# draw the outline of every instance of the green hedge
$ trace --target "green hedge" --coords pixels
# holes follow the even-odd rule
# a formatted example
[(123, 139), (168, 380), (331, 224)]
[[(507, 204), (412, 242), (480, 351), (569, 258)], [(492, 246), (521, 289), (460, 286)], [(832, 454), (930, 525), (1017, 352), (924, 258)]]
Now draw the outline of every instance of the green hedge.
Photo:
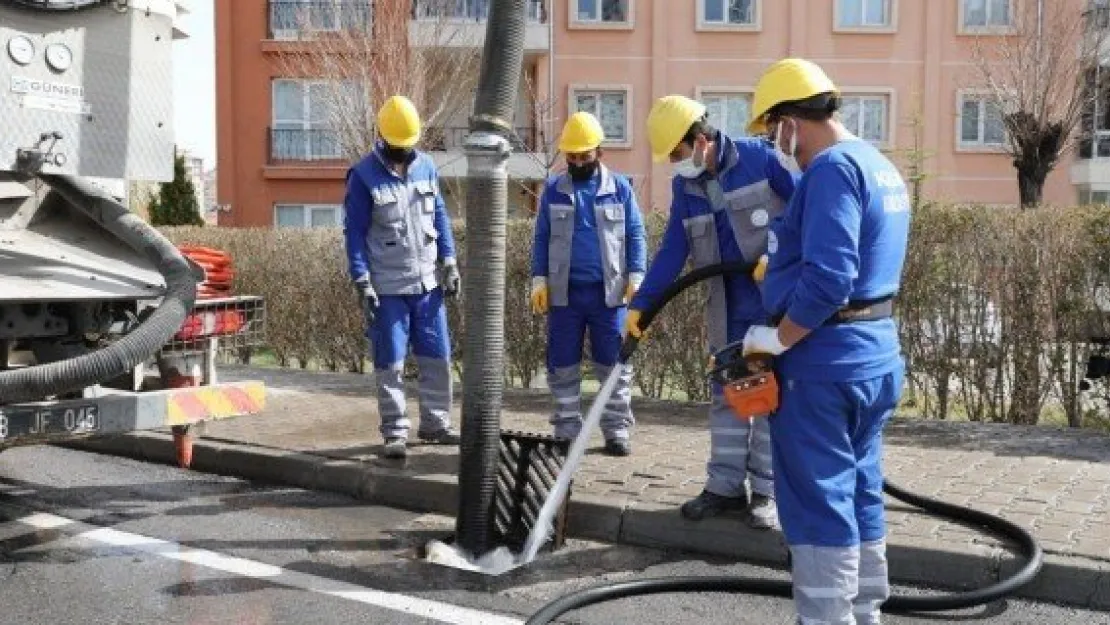
[[(1044, 419), (1078, 425), (1101, 422), (1100, 407), (1078, 391), (1089, 350), (1088, 333), (1110, 334), (1093, 301), (1110, 282), (1110, 209), (1093, 207), (1029, 211), (976, 207), (926, 205), (915, 213), (904, 281), (898, 307), (903, 346), (909, 365), (906, 405), (924, 416), (1033, 424)], [(234, 256), (237, 293), (262, 295), (267, 301), (268, 344), (280, 365), (304, 367), (311, 363), (330, 370), (364, 371), (367, 351), (355, 298), (346, 274), (342, 236), (338, 230), (171, 228), (164, 230), (173, 241), (224, 248)], [(673, 302), (657, 320), (635, 360), (638, 391), (649, 397), (676, 397), (699, 401), (706, 400), (703, 303), (704, 289), (694, 288)], [(507, 383), (524, 386), (543, 373), (545, 320), (531, 314), (528, 300), (531, 222), (515, 221), (509, 227), (507, 293)], [(656, 214), (646, 216), (651, 250), (657, 246), (666, 218)], [(448, 306), (452, 332), (459, 333), (461, 303)], [(466, 281), (464, 228), (456, 224), (456, 236)], [(460, 341), (454, 341), (456, 367), (461, 367)]]

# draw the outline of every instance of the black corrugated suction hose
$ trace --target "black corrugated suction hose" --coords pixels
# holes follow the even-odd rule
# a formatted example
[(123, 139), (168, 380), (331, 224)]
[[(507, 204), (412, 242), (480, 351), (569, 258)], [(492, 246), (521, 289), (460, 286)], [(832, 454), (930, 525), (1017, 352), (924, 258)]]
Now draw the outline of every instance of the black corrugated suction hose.
[[(495, 548), (494, 507), (499, 455), (504, 366), (504, 308), (505, 300), (508, 179), (504, 163), (497, 165), (499, 150), (480, 155), (472, 151), (468, 140), (468, 162), (465, 257), (467, 284), (464, 300), (464, 348), (462, 414), (459, 468), (459, 511), (456, 522), (459, 547), (478, 557)], [(507, 136), (511, 131), (523, 58), (526, 0), (494, 0), (490, 7), (473, 116), (470, 121), (470, 133), (495, 133)]]
[(76, 177), (51, 174), (37, 174), (39, 178), (63, 199), (81, 210), (97, 223), (154, 264), (165, 280), (167, 289), (161, 303), (143, 323), (118, 341), (93, 353), (52, 363), (0, 372), (0, 404), (40, 400), (53, 395), (76, 390), (126, 374), (155, 354), (178, 331), (196, 300), (196, 276), (192, 267), (183, 255), (159, 232), (98, 188)]
[(104, 0), (6, 0), (9, 4), (13, 4), (28, 8), (40, 9), (48, 11), (73, 11), (101, 4)]
[[(1043, 550), (1031, 533), (1014, 523), (993, 515), (909, 492), (884, 479), (883, 488), (885, 493), (896, 499), (937, 515), (1004, 536), (1014, 541), (1026, 560), (1025, 564), (1011, 576), (998, 582), (972, 591), (926, 596), (892, 595), (882, 606), (883, 612), (929, 612), (962, 609), (992, 602), (1012, 594), (1035, 579), (1043, 565)], [(762, 595), (792, 598), (792, 585), (786, 581), (728, 576), (680, 576), (625, 581), (593, 587), (563, 596), (547, 604), (527, 620), (526, 625), (544, 625), (571, 611), (597, 604), (624, 598), (653, 594), (718, 592)], [(640, 327), (645, 330), (665, 305), (682, 291), (703, 280), (731, 273), (748, 273), (754, 268), (751, 263), (736, 262), (712, 265), (692, 271), (672, 284), (652, 306), (642, 312)], [(636, 350), (639, 342), (629, 335), (622, 346), (621, 360), (626, 363)]]

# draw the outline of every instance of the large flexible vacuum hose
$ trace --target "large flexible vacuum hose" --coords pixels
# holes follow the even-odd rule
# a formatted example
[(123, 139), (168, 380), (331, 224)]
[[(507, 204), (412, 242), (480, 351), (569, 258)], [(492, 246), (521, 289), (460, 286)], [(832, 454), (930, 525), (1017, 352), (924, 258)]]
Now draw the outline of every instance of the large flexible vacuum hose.
[[(1027, 530), (1005, 519), (969, 508), (911, 493), (884, 479), (883, 488), (885, 493), (896, 499), (935, 514), (999, 534), (1013, 540), (1026, 560), (1026, 564), (1011, 576), (996, 583), (971, 591), (929, 596), (912, 596), (892, 595), (882, 606), (883, 612), (925, 612), (961, 609), (988, 603), (1012, 594), (1035, 578), (1042, 567), (1043, 553), (1041, 546)], [(544, 606), (527, 621), (525, 625), (546, 625), (568, 612), (592, 605), (629, 597), (668, 593), (718, 592), (751, 594), (792, 598), (792, 585), (786, 581), (728, 576), (681, 576), (626, 581), (589, 588), (561, 597)], [(712, 265), (692, 271), (672, 284), (652, 306), (642, 312), (639, 326), (645, 330), (666, 304), (684, 290), (704, 280), (730, 273), (751, 273), (753, 265), (744, 261)], [(620, 360), (626, 364), (638, 347), (638, 340), (629, 336), (622, 345)]]
[(459, 547), (478, 558), (496, 547), (493, 508), (497, 480), (504, 371), (504, 311), (505, 299), (508, 177), (506, 164), (523, 58), (526, 0), (493, 0), (490, 8), (475, 104), (466, 147), (468, 166), (465, 231), (467, 283), (464, 301), (464, 346), (462, 416), (459, 476), (459, 511), (456, 526)]
[(39, 178), (66, 201), (80, 209), (97, 223), (154, 264), (165, 280), (167, 289), (161, 304), (143, 323), (118, 341), (93, 353), (52, 363), (0, 372), (0, 404), (41, 400), (49, 396), (76, 390), (126, 374), (155, 354), (178, 331), (196, 300), (196, 278), (191, 266), (181, 253), (159, 232), (98, 188), (73, 176), (50, 174), (37, 174)]

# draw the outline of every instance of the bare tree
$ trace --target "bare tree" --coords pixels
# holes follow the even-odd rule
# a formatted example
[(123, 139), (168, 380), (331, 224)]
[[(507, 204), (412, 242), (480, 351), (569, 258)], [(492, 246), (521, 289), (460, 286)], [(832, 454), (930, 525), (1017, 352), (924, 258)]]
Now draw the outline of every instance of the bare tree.
[[(441, 125), (469, 109), (476, 85), (478, 63), (481, 51), (480, 29), (466, 29), (466, 23), (452, 12), (454, 0), (374, 0), (359, 2), (352, 0), (319, 0), (310, 3), (288, 2), (300, 43), (285, 47), (276, 58), (277, 71), (286, 76), (321, 80), (320, 100), (326, 112), (320, 122), (341, 158), (354, 161), (371, 150), (376, 139), (376, 113), (384, 99), (397, 94), (408, 96), (420, 112), (425, 131), (423, 141), (425, 148), (436, 149), (445, 139), (440, 131)], [(479, 40), (470, 42), (476, 32)]]
[(904, 162), (903, 169), (905, 181), (910, 185), (911, 209), (915, 213), (922, 207), (925, 197), (925, 183), (935, 175), (929, 172), (928, 162), (936, 155), (931, 151), (926, 149), (924, 143), (924, 120), (922, 115), (920, 94), (914, 93), (912, 111), (905, 121), (905, 125), (910, 127), (912, 144), (905, 148), (893, 150), (893, 154), (897, 155)]
[(1010, 3), (1012, 28), (978, 37), (974, 45), (974, 64), (983, 86), (988, 90), (990, 104), (999, 110), (1006, 135), (1006, 150), (1012, 157), (1017, 173), (1021, 206), (1031, 207), (1041, 204), (1046, 177), (1058, 165), (1061, 155), (1071, 149), (1081, 137), (1080, 122), (1102, 90), (1090, 78), (1099, 72), (1101, 46), (1106, 39), (1106, 29), (1095, 19), (1104, 8), (1077, 9), (1088, 0), (1031, 0)]

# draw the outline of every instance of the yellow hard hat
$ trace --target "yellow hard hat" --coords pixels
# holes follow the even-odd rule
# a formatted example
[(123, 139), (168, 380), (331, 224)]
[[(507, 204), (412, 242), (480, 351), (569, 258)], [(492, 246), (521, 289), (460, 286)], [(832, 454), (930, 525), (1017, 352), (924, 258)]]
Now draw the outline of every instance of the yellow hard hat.
[(421, 136), (421, 123), (419, 115), (414, 105), (407, 97), (395, 95), (387, 99), (379, 110), (377, 118), (379, 134), (389, 145), (400, 148), (410, 148), (417, 144)]
[(647, 118), (647, 126), (653, 161), (657, 163), (665, 161), (678, 144), (694, 122), (702, 118), (706, 112), (706, 107), (698, 101), (679, 95), (668, 95), (655, 101)]
[(754, 135), (766, 132), (766, 115), (773, 108), (781, 103), (799, 101), (824, 93), (839, 93), (838, 88), (818, 65), (800, 58), (787, 58), (772, 64), (759, 79), (754, 94), (752, 108), (752, 116), (747, 130)]
[(559, 140), (558, 149), (565, 153), (581, 153), (597, 148), (604, 140), (604, 131), (598, 119), (593, 115), (587, 112), (576, 112), (566, 122)]

